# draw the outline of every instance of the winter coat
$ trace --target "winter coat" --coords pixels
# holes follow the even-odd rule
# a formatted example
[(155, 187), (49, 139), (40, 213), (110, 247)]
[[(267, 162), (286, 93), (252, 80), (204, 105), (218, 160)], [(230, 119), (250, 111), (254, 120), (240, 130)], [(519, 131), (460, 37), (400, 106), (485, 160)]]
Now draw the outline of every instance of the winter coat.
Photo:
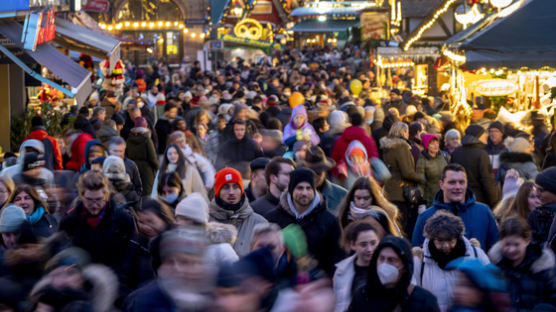
[(109, 149), (109, 144), (112, 138), (120, 136), (119, 132), (111, 126), (105, 125), (103, 125), (97, 132), (97, 139), (104, 145), (107, 150)]
[(155, 175), (159, 167), (158, 159), (154, 145), (148, 134), (150, 132), (145, 128), (133, 128), (127, 140), (126, 150), (126, 154), (128, 158), (135, 162), (140, 175), (142, 188), (142, 194), (147, 195), (151, 193), (154, 181)]
[(485, 150), (486, 150), (489, 156), (493, 169), (498, 169), (501, 161), (500, 158), (501, 154), (506, 151), (506, 147), (503, 142), (498, 143), (500, 144), (494, 145), (491, 141), (489, 137), (488, 142), (489, 143), (485, 146)]
[(392, 138), (386, 137), (381, 140), (381, 147), (383, 150), (383, 161), (390, 171), (392, 177), (384, 182), (384, 192), (387, 199), (391, 201), (401, 202), (405, 202), (402, 190), (402, 186), (414, 186), (415, 184), (424, 183), (423, 179), (415, 170), (415, 165), (414, 160), (410, 151), (410, 146), (408, 142), (401, 138)]
[(509, 152), (510, 151), (501, 153), (499, 159), (500, 163), (496, 175), (496, 182), (503, 184), (504, 182), (505, 176), (508, 170), (513, 169), (517, 170), (520, 176), (525, 180), (534, 180), (539, 172), (538, 168), (533, 159), (532, 155), (527, 153)]
[(123, 305), (122, 311), (129, 312), (177, 312), (178, 310), (168, 295), (160, 287), (157, 280), (154, 280), (131, 293), (126, 299)]
[(256, 224), (261, 223), (267, 223), (267, 220), (259, 214), (255, 213), (249, 204), (248, 200), (244, 197), (244, 201), (241, 207), (237, 211), (227, 210), (219, 206), (213, 198), (209, 205), (209, 212), (210, 220), (222, 223), (235, 225), (238, 235), (233, 247), (236, 252), (240, 257), (244, 256), (250, 252), (253, 235), (253, 230)]
[(207, 189), (213, 188), (215, 180), (214, 176), (216, 172), (214, 167), (208, 159), (202, 155), (193, 151), (189, 145), (186, 145), (186, 149), (182, 149), (182, 151), (191, 164), (195, 165), (201, 175), (203, 179), (204, 184)]
[(171, 121), (167, 119), (166, 115), (162, 115), (157, 121), (155, 125), (155, 129), (157, 137), (159, 142), (157, 151), (159, 155), (160, 155), (164, 154), (166, 147), (167, 143), (167, 139), (171, 132), (172, 132), (172, 128)]
[[(432, 256), (429, 247), (430, 240), (426, 238), (422, 247), (417, 247), (423, 255), (414, 257), (414, 265), (413, 280), (417, 285), (426, 289), (436, 296), (441, 311), (448, 311), (451, 305), (451, 300), (453, 297), (453, 293), (457, 280), (457, 272), (452, 270), (445, 270), (441, 268)], [(489, 259), (484, 251), (480, 248), (472, 245), (466, 237), (462, 238), (466, 248), (465, 257), (470, 258), (477, 258), (481, 263), (486, 264), (490, 263)]]
[(87, 171), (91, 169), (91, 165), (89, 162), (89, 157), (90, 151), (93, 146), (99, 146), (105, 151), (104, 145), (98, 140), (97, 139), (93, 139), (93, 140), (88, 141), (85, 147), (84, 159), (84, 163), (82, 165), (80, 169), (79, 174), (82, 174)]
[(345, 153), (349, 145), (352, 141), (357, 140), (361, 142), (365, 148), (367, 152), (368, 159), (375, 158), (379, 157), (378, 151), (374, 139), (371, 137), (369, 137), (363, 128), (358, 126), (352, 126), (345, 129), (345, 130), (336, 141), (333, 148), (331, 158), (337, 163), (341, 162), (345, 158)]
[(343, 260), (335, 265), (336, 267), (333, 280), (333, 289), (336, 301), (334, 311), (337, 312), (345, 312), (348, 308), (351, 302), (352, 298), (352, 292), (351, 294), (353, 279), (355, 275), (354, 263), (356, 260), (357, 255), (355, 254)]
[(290, 193), (284, 192), (280, 198), (280, 205), (275, 209), (266, 215), (270, 223), (277, 223), (282, 229), (291, 224), (297, 224), (302, 228), (305, 234), (309, 253), (318, 261), (319, 267), (332, 278), (334, 270), (334, 265), (342, 259), (344, 254), (339, 245), (339, 241), (341, 234), (339, 225), (335, 217), (328, 211), (325, 199), (318, 192), (315, 196), (319, 198), (313, 210), (304, 217), (297, 219), (291, 208), (287, 198)]
[(465, 202), (461, 203), (445, 203), (443, 200), (443, 194), (442, 190), (437, 193), (432, 206), (419, 215), (413, 232), (412, 241), (412, 246), (423, 246), (424, 238), (423, 232), (426, 221), (439, 210), (443, 209), (448, 211), (457, 216), (461, 217), (465, 226), (465, 237), (469, 239), (474, 238), (478, 240), (482, 248), (487, 250), (493, 246), (499, 239), (499, 235), (497, 225), (493, 215), (489, 207), (476, 201), (472, 193), (468, 188)]
[[(33, 140), (27, 140), (22, 143), (19, 149), (16, 164), (8, 167), (4, 167), (0, 173), (0, 176), (4, 176), (12, 178), (16, 175), (22, 172), (23, 163), (26, 149), (28, 147), (32, 148), (36, 150), (40, 153), (44, 153), (44, 144), (37, 140), (31, 139)], [(51, 171), (47, 169), (43, 168), (45, 171)]]
[[(304, 105), (298, 105), (293, 108), (290, 119), (290, 122), (286, 125), (284, 129), (283, 138), (282, 142), (291, 147), (295, 141), (301, 140), (300, 136), (308, 135), (311, 143), (316, 146), (320, 143), (320, 139), (318, 135), (315, 130), (309, 122), (306, 109)], [(296, 115), (303, 115), (305, 118), (305, 123), (298, 128), (294, 125), (293, 121)]]
[[(234, 239), (237, 235), (237, 231), (233, 225), (210, 222), (207, 228), (207, 233), (210, 243), (206, 250), (205, 257), (206, 262), (218, 269), (221, 265), (234, 263), (240, 259), (232, 246)], [(229, 227), (233, 227), (232, 231)]]
[(327, 203), (327, 207), (329, 211), (336, 215), (337, 209), (343, 199), (347, 193), (347, 190), (339, 185), (335, 184), (331, 182), (326, 178), (320, 189), (321, 194), (325, 197)]
[(468, 186), (473, 192), (478, 202), (484, 203), (494, 208), (500, 197), (495, 181), (492, 166), (488, 154), (484, 148), (484, 145), (475, 136), (465, 135), (462, 140), (462, 146), (458, 147), (452, 154), (451, 162), (460, 164), (466, 169)]
[(280, 200), (279, 198), (274, 196), (270, 191), (266, 191), (268, 192), (262, 197), (258, 199), (251, 203), (250, 204), (255, 212), (265, 217), (267, 213), (268, 213), (274, 209), (279, 205)]
[(513, 266), (511, 261), (505, 258), (502, 253), (502, 246), (498, 242), (488, 253), (493, 263), (497, 265), (503, 272), (508, 284), (508, 288), (513, 307), (517, 311), (531, 311), (539, 304), (546, 303), (556, 307), (556, 277), (554, 271), (556, 264), (554, 253), (549, 249), (544, 249), (535, 244), (528, 244), (524, 260), (516, 267)]
[(331, 129), (322, 135), (322, 138), (319, 144), (327, 156), (331, 156), (333, 151), (334, 146), (336, 141), (341, 135), (343, 131), (337, 132), (336, 132)]
[[(206, 200), (208, 202), (207, 190), (204, 186), (203, 181), (196, 167), (186, 161), (187, 162), (186, 166), (185, 175), (182, 179), (183, 191), (184, 189), (183, 195), (186, 196), (192, 193), (197, 192), (201, 194)], [(156, 198), (158, 194), (157, 192), (158, 184), (158, 178), (160, 174), (160, 170), (158, 170), (155, 177), (151, 194), (151, 198)], [(170, 172), (167, 167), (166, 172)]]
[(33, 231), (36, 236), (41, 238), (45, 238), (50, 236), (56, 232), (58, 228), (58, 222), (54, 216), (50, 214), (45, 213), (37, 223), (31, 225), (31, 227)]
[(130, 181), (133, 185), (133, 187), (136, 193), (140, 196), (142, 195), (142, 186), (141, 177), (137, 166), (134, 161), (126, 157), (124, 159), (123, 158), (126, 171), (130, 178)]
[(127, 209), (132, 208), (135, 212), (140, 206), (141, 202), (141, 198), (139, 194), (135, 191), (134, 186), (131, 182), (124, 180), (110, 180), (115, 192), (111, 194), (113, 199), (117, 205), (117, 207), (121, 207)]
[(554, 219), (556, 215), (556, 203), (550, 203), (552, 204), (543, 205), (533, 210), (528, 216), (527, 221), (531, 229), (532, 236), (532, 240), (534, 243), (541, 244), (545, 243), (549, 239), (548, 234)]
[(78, 172), (83, 164), (84, 164), (86, 159), (85, 156), (85, 148), (87, 143), (91, 140), (93, 140), (93, 138), (90, 134), (83, 132), (76, 137), (71, 144), (71, 158), (66, 165), (66, 169), (71, 170)]
[(253, 160), (258, 157), (262, 157), (262, 152), (256, 143), (256, 142), (248, 138), (246, 134), (240, 141), (235, 137), (220, 145), (218, 156), (215, 166), (217, 170), (227, 167), (241, 168), (242, 166), (246, 166)]
[(24, 140), (25, 141), (29, 139), (34, 139), (43, 142), (43, 140), (48, 139), (51, 144), (52, 150), (45, 150), (45, 154), (48, 153), (52, 153), (49, 157), (45, 155), (46, 159), (50, 158), (53, 160), (53, 164), (46, 165), (46, 167), (52, 170), (63, 170), (62, 155), (60, 147), (56, 138), (49, 136), (44, 127), (38, 127), (34, 128)]
[(396, 108), (398, 111), (400, 116), (403, 115), (405, 115), (406, 111), (408, 105), (402, 100), (400, 99), (401, 100), (390, 101), (386, 103), (385, 104), (382, 109), (383, 109), (385, 115), (387, 114), (389, 109), (392, 108)]
[(435, 194), (440, 190), (439, 182), (441, 179), (443, 169), (447, 166), (448, 163), (446, 159), (447, 157), (443, 152), (439, 151), (435, 158), (431, 157), (429, 153), (426, 150), (421, 153), (421, 156), (418, 160), (416, 166), (416, 172), (423, 177), (424, 183), (419, 184), (423, 190), (424, 198), (427, 202), (427, 205), (432, 205)]
[(114, 203), (110, 201), (106, 204), (103, 216), (98, 225), (94, 228), (88, 225), (86, 218), (87, 212), (82, 202), (78, 201), (75, 207), (69, 211), (61, 220), (59, 228), (59, 232), (65, 232), (69, 237), (72, 245), (83, 249), (89, 253), (92, 262), (104, 264), (111, 268), (117, 273), (120, 278), (125, 274), (121, 269), (125, 261), (132, 261), (126, 257), (129, 245), (129, 241), (134, 238), (135, 232), (135, 226), (132, 216), (122, 209), (116, 208)]

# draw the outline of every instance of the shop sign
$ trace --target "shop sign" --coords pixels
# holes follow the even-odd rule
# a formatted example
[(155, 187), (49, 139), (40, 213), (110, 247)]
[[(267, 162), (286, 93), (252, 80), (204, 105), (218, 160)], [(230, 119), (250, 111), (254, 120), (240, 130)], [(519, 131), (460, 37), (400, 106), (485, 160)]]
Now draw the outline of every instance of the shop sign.
[(24, 49), (28, 50), (35, 51), (37, 45), (51, 41), (55, 38), (55, 10), (53, 8), (37, 12), (31, 12), (27, 17), (24, 24), (24, 28), (22, 34), (22, 42), (24, 46)]
[(246, 38), (242, 38), (230, 35), (224, 34), (219, 34), (218, 39), (231, 43), (242, 44), (263, 49), (281, 49), (282, 47), (279, 43), (275, 43), (266, 41), (258, 40), (254, 40)]
[(485, 96), (503, 96), (515, 93), (518, 89), (518, 85), (511, 81), (503, 79), (487, 79), (485, 80), (480, 80), (473, 83), (472, 87), (475, 91), (475, 93)]
[(373, 39), (386, 40), (386, 31), (388, 23), (388, 18), (385, 13), (373, 12), (363, 12), (360, 17), (361, 31), (361, 40), (365, 41)]
[(82, 9), (86, 11), (102, 13), (105, 13), (109, 11), (110, 6), (110, 2), (107, 0), (88, 0), (86, 4), (84, 5)]
[(210, 49), (213, 50), (222, 50), (224, 47), (224, 42), (221, 40), (214, 40), (210, 41)]
[(29, 0), (1, 0), (0, 3), (0, 12), (12, 11), (23, 10), (29, 10)]

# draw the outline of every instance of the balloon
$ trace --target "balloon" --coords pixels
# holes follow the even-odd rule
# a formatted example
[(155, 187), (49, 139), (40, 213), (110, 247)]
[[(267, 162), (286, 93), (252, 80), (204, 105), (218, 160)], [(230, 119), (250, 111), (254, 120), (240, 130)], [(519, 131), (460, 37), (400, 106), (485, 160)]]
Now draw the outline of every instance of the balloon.
[(351, 81), (350, 85), (350, 89), (353, 95), (358, 96), (362, 89), (362, 84), (360, 80), (356, 79), (355, 79)]
[(290, 95), (289, 99), (289, 103), (291, 108), (294, 108), (295, 106), (304, 104), (305, 102), (304, 96), (299, 92), (294, 92)]

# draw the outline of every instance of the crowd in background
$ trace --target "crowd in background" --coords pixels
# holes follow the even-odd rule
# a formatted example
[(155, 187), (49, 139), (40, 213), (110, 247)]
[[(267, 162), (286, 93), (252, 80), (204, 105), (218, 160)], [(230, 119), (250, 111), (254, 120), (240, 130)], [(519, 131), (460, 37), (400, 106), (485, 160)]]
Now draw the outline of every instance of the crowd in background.
[[(199, 62), (183, 61), (177, 69), (159, 61), (142, 68), (127, 63), (123, 91), (96, 90), (82, 107), (70, 107), (62, 123), (66, 130), (60, 138), (47, 134), (47, 122), (39, 113), (32, 120), (32, 129), (16, 153), (5, 153), (0, 178), (0, 311), (413, 311), (556, 311), (556, 222), (556, 139), (547, 116), (535, 111), (519, 124), (501, 123), (493, 109), (478, 110), (471, 116), (450, 113), (451, 104), (444, 93), (437, 97), (413, 95), (411, 91), (392, 88), (387, 99), (375, 99), (376, 78), (366, 53), (354, 47), (343, 49), (277, 51), (253, 64), (239, 58), (219, 65), (217, 71), (203, 71)], [(406, 71), (399, 81), (409, 81), (412, 73)]]

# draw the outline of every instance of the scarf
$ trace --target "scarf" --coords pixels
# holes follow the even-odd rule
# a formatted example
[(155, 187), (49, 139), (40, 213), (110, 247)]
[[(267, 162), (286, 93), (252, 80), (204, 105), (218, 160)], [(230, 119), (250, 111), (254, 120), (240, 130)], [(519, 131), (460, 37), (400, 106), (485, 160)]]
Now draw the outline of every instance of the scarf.
[(348, 219), (354, 221), (363, 219), (369, 216), (373, 217), (373, 218), (377, 219), (380, 217), (377, 213), (372, 207), (377, 207), (372, 205), (370, 209), (363, 209), (356, 207), (353, 201), (351, 201), (350, 204), (350, 209), (348, 215)]
[(215, 201), (218, 206), (226, 210), (233, 211), (238, 211), (242, 206), (245, 200), (245, 196), (242, 196), (242, 198), (238, 203), (234, 204), (230, 204), (224, 201), (218, 197), (215, 197)]
[(451, 261), (461, 257), (464, 257), (466, 253), (466, 247), (463, 239), (459, 238), (457, 241), (456, 246), (447, 254), (437, 249), (434, 244), (433, 240), (429, 240), (428, 246), (432, 259), (436, 261), (439, 267), (443, 270), (447, 264)]
[(45, 209), (41, 206), (36, 209), (35, 210), (31, 215), (27, 215), (26, 217), (28, 221), (32, 224), (34, 224), (38, 223), (45, 213)]
[(88, 209), (83, 208), (82, 216), (84, 216), (87, 224), (90, 228), (96, 228), (100, 223), (105, 214), (106, 210), (106, 204), (105, 206), (98, 215), (92, 215), (86, 210)]

